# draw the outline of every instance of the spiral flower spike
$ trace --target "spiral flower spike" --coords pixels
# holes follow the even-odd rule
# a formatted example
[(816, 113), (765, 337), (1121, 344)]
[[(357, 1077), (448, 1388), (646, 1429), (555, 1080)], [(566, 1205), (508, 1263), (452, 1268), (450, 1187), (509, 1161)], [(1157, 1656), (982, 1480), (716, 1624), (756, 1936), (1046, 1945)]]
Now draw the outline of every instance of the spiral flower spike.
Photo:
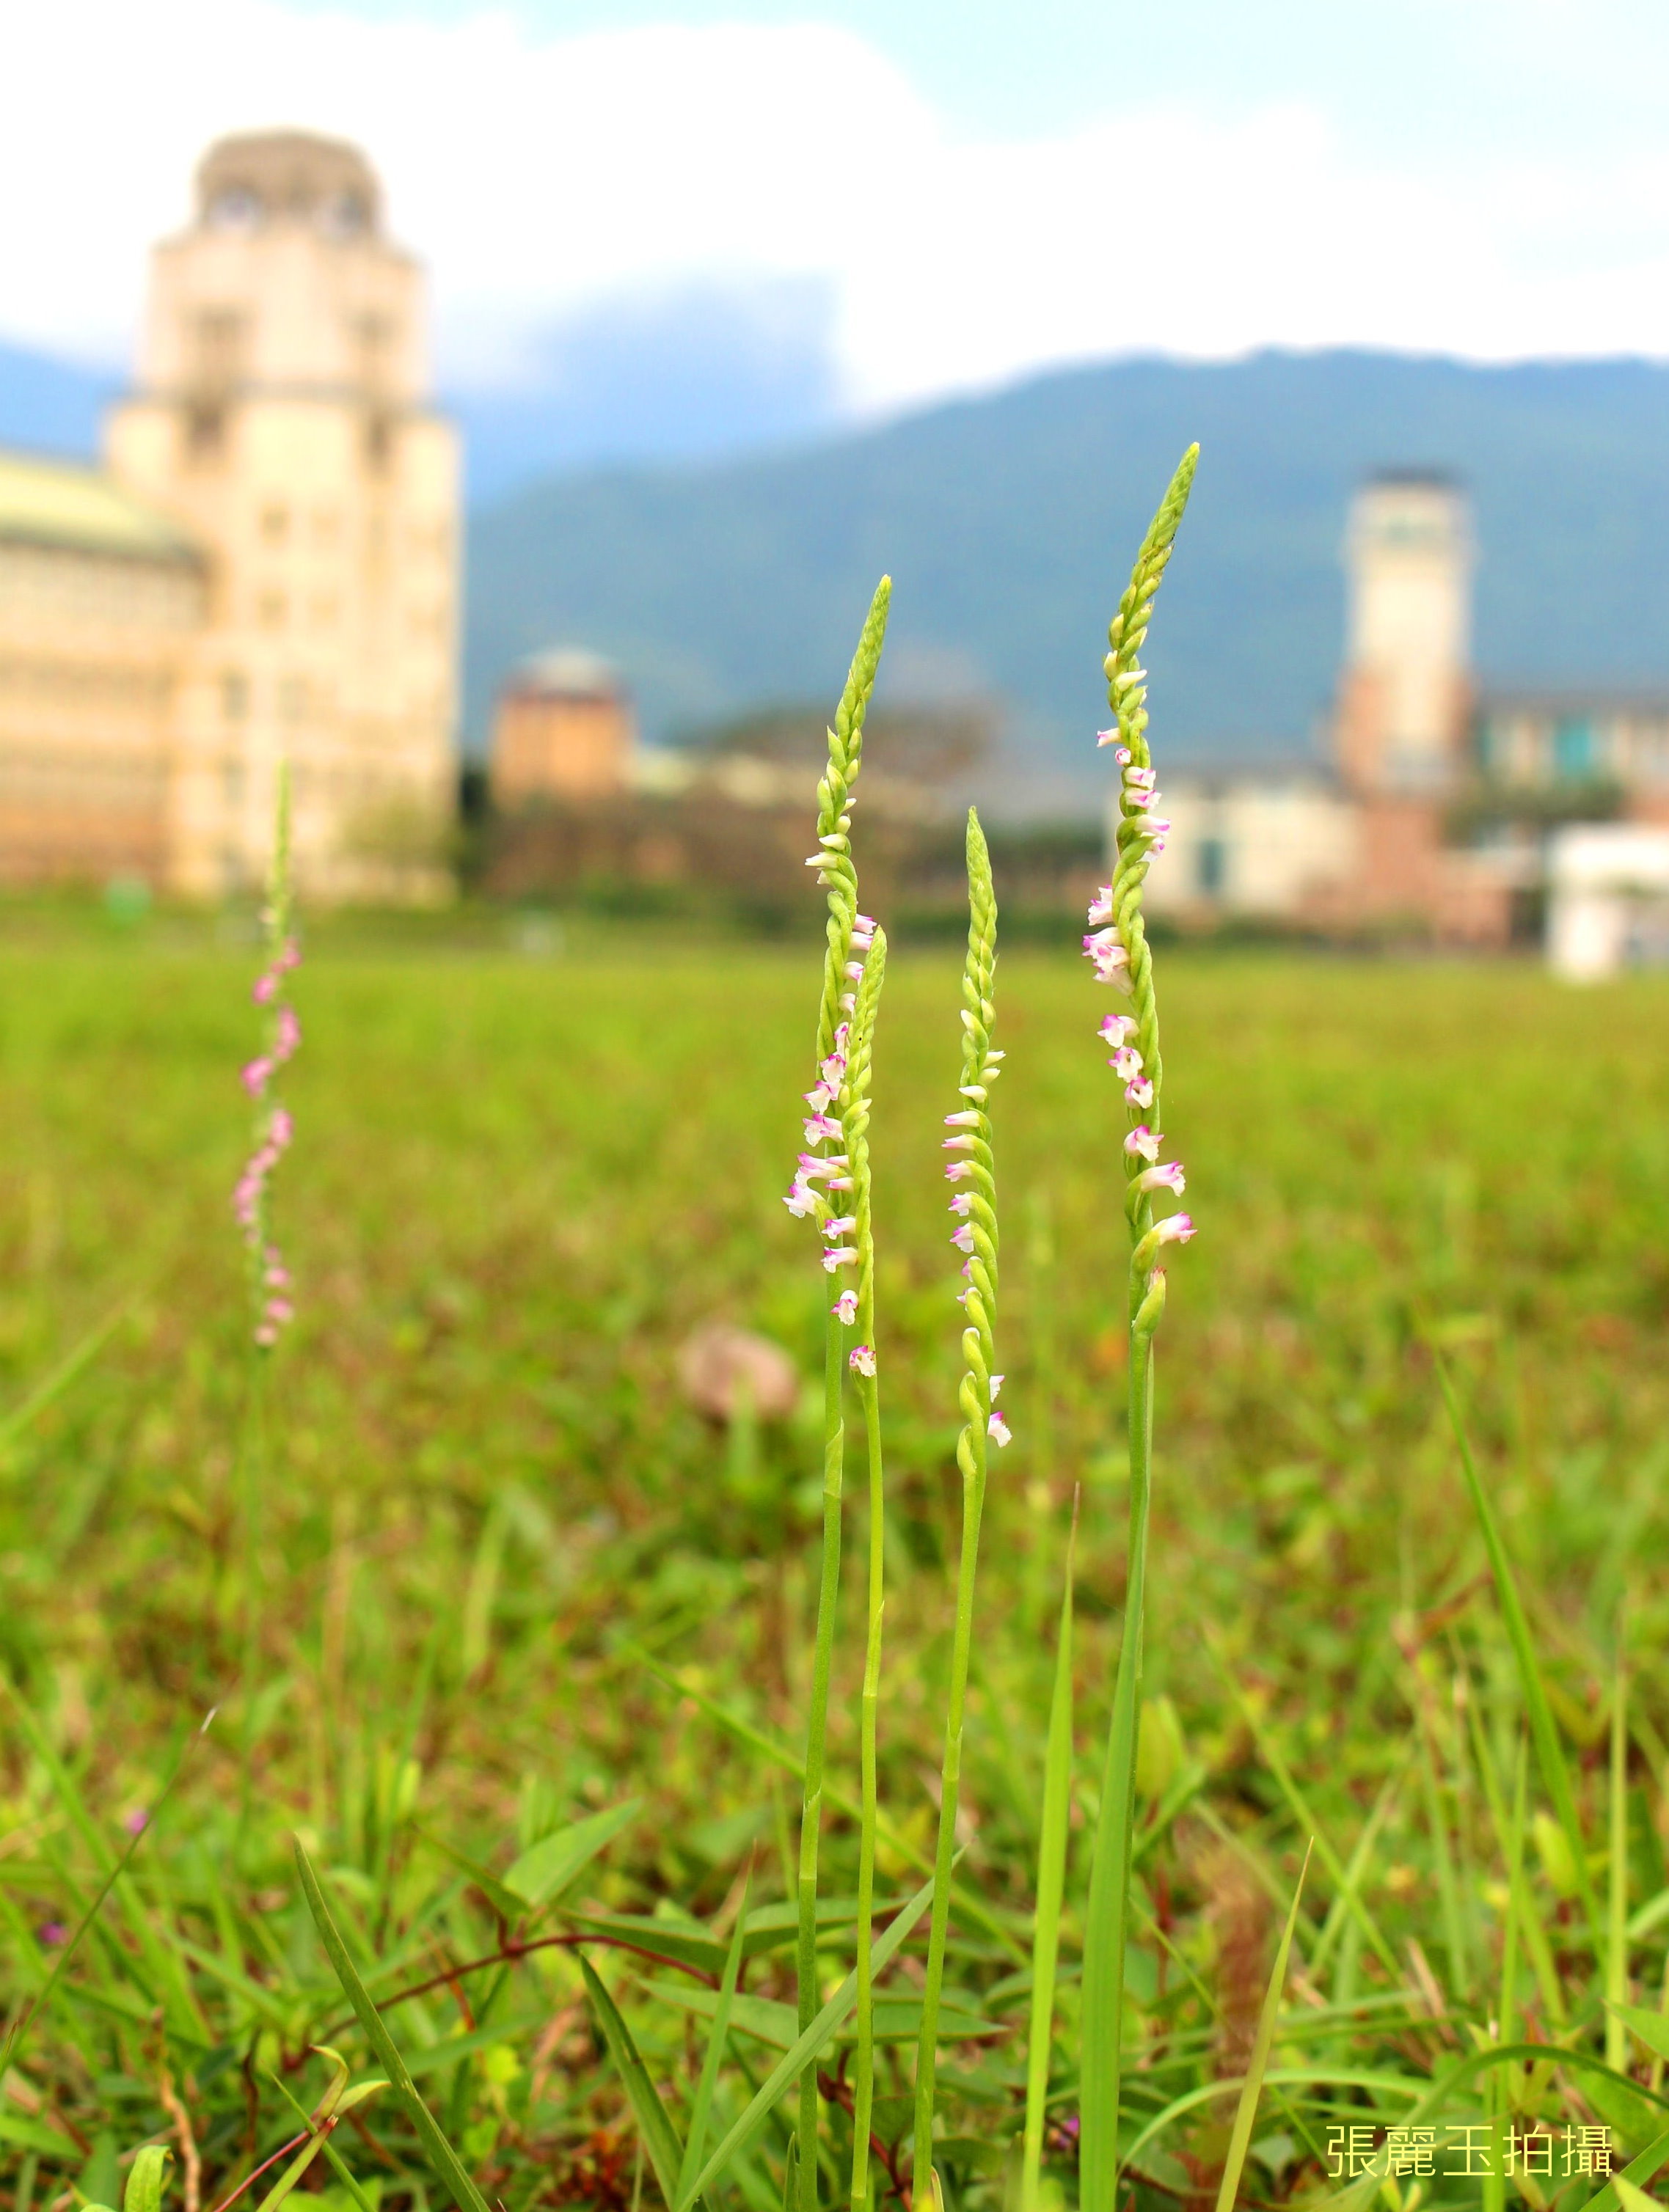
[(1163, 1072), (1152, 959), (1142, 916), (1142, 887), (1169, 826), (1160, 815), (1148, 738), (1147, 676), (1138, 659), (1192, 482), (1198, 449), (1191, 446), (1184, 455), (1145, 539), (1111, 626), (1104, 668), (1114, 721), (1098, 738), (1114, 748), (1121, 776), (1112, 878), (1090, 906), (1084, 948), (1099, 980), (1128, 996), (1131, 1011), (1107, 1016), (1098, 1033), (1112, 1049), (1108, 1065), (1123, 1085), (1126, 1126), (1119, 1149), (1130, 1247), (1128, 1288), (1130, 1507), (1124, 1616), (1091, 1877), (1083, 1967), (1081, 2079), (1097, 2087), (1082, 2099), (1080, 2148), (1081, 2212), (1115, 2212), (1118, 2172), (1117, 2127), (1125, 1945), (1138, 1742), (1153, 1419), (1154, 1338), (1164, 1310), (1166, 1277), (1157, 1263), (1166, 1244), (1185, 1243), (1195, 1234), (1192, 1219), (1181, 1212), (1154, 1219), (1154, 1197), (1185, 1188), (1183, 1165), (1159, 1160), (1164, 1145)]
[[(801, 2031), (809, 2027), (822, 2001), (817, 1977), (817, 1885), (827, 1722), (841, 1556), (844, 1451), (843, 1390), (849, 1365), (845, 1332), (861, 1319), (869, 1368), (856, 1364), (871, 1431), (872, 1458), (878, 1464), (878, 1416), (874, 1415), (873, 1274), (869, 1210), (867, 1080), (885, 945), (873, 921), (857, 910), (858, 883), (850, 847), (850, 811), (861, 764), (863, 727), (885, 639), (892, 582), (883, 575), (871, 602), (828, 739), (827, 763), (818, 789), (817, 849), (807, 860), (826, 892), (825, 954), (816, 1036), (817, 1078), (806, 1097), (805, 1142), (785, 1204), (792, 1215), (813, 1221), (825, 1239), (821, 1264), (831, 1278), (853, 1267), (860, 1272), (856, 1296), (843, 1285), (825, 1319), (823, 1528), (797, 1879), (797, 2019)], [(798, 2094), (795, 2212), (815, 2212), (818, 2169), (818, 2089), (814, 2065), (801, 2077)]]
[(915, 2202), (924, 2204), (931, 2181), (937, 2034), (948, 1919), (966, 1688), (972, 1635), (977, 1559), (990, 1443), (1007, 1444), (1009, 1431), (994, 1404), (1003, 1377), (995, 1372), (998, 1243), (990, 1095), (1004, 1057), (992, 1044), (997, 913), (988, 848), (975, 811), (970, 810), (966, 837), (970, 924), (962, 988), (961, 1105), (945, 1119), (953, 1133), (943, 1141), (959, 1187), (949, 1202), (958, 1224), (950, 1241), (965, 1255), (962, 1347), (965, 1367), (958, 1396), (963, 1419), (956, 1456), (962, 1479), (963, 1513), (928, 1959), (916, 2076), (914, 2142)]

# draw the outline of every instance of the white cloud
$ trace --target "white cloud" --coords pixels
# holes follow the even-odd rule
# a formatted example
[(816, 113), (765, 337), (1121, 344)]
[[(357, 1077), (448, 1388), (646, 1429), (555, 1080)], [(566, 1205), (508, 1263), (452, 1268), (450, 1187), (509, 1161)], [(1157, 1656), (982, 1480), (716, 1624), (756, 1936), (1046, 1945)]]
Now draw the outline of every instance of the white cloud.
[[(293, 15), (271, 0), (57, 0), (9, 28), (9, 118), (0, 147), (0, 322), (11, 336), (120, 358), (130, 349), (147, 241), (183, 219), (192, 161), (222, 130), (293, 121), (357, 138), (388, 181), (395, 228), (433, 267), (442, 361), (453, 379), (511, 375), (539, 328), (593, 298), (704, 278), (810, 273), (833, 280), (845, 371), (855, 401), (874, 404), (992, 380), (1049, 361), (1137, 349), (1220, 356), (1259, 343), (1369, 343), (1497, 357), (1549, 352), (1669, 351), (1669, 162), (1627, 155), (1596, 166), (1590, 148), (1536, 166), (1397, 169), (1361, 161), (1313, 106), (1264, 106), (1227, 123), (1203, 110), (1144, 108), (1056, 138), (1000, 141), (957, 137), (896, 67), (854, 35), (825, 27), (659, 28), (541, 41), (503, 13), (443, 26)], [(71, 121), (55, 89), (74, 85)]]

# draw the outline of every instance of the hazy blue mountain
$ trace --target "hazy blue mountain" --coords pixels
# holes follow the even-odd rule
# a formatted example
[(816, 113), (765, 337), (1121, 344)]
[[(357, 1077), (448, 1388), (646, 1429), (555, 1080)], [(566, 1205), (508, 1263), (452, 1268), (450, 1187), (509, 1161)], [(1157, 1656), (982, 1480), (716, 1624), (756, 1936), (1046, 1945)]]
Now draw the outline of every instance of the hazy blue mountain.
[(558, 641), (588, 644), (624, 666), (655, 738), (771, 699), (834, 699), (869, 590), (884, 568), (896, 579), (886, 681), (900, 694), (991, 688), (1010, 706), (1012, 763), (1039, 784), (1081, 761), (1102, 709), (1101, 636), (1145, 521), (1186, 441), (1203, 447), (1197, 490), (1147, 657), (1155, 683), (1156, 734), (1180, 750), (1291, 752), (1313, 738), (1332, 690), (1343, 618), (1340, 550), (1349, 495), (1364, 473), (1384, 465), (1440, 466), (1465, 478), (1477, 506), (1477, 664), (1497, 682), (1669, 683), (1669, 369), (1635, 361), (1483, 368), (1441, 360), (1338, 351), (1304, 356), (1272, 352), (1221, 366), (1137, 360), (1065, 372), (819, 442), (705, 465), (610, 469), (528, 488), (475, 518), (471, 535), (468, 687), (472, 738), (479, 743), (496, 678), (520, 655)]
[(119, 386), (116, 379), (32, 349), (0, 343), (0, 445), (53, 453), (75, 459), (90, 459), (97, 449), (101, 411)]
[(456, 390), (448, 402), (465, 433), (470, 504), (496, 498), (531, 480), (582, 466), (713, 455), (805, 434), (825, 427), (838, 414), (831, 335), (832, 307), (827, 287), (815, 281), (786, 280), (729, 288), (695, 288), (652, 296), (600, 302), (552, 328), (534, 348), (523, 380), (500, 390)]

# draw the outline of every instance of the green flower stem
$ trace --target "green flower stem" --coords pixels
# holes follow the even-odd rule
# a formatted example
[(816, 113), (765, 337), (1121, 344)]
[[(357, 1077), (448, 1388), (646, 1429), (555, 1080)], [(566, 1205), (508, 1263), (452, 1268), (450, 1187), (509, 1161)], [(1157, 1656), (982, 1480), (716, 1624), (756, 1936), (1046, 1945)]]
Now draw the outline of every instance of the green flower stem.
[[(885, 1590), (885, 1491), (877, 1376), (859, 1368), (856, 1384), (864, 1417), (868, 1477), (868, 1626), (861, 1708), (861, 1822), (856, 1936), (856, 2041), (853, 2117), (854, 2137), (851, 2199), (853, 2212), (861, 2212), (869, 2199), (870, 2127), (874, 2099), (873, 1899), (878, 1820), (878, 1717)], [(859, 1255), (857, 1341), (868, 1349), (874, 1367), (875, 1322), (872, 1187), (868, 1137), (869, 1077), (879, 999), (886, 972), (886, 933), (878, 928), (868, 956), (855, 1009), (847, 1083), (841, 1097), (844, 1139), (854, 1182), (855, 1244)]]
[[(1129, 1282), (1129, 1449), (1130, 1487), (1125, 1605), (1087, 1912), (1082, 1995), (1080, 2189), (1081, 2212), (1115, 2212), (1123, 2002), (1141, 1709), (1154, 1410), (1154, 1335), (1164, 1308), (1166, 1276), (1154, 1264), (1158, 1253), (1150, 1197), (1136, 1183), (1145, 1162), (1125, 1151), (1126, 1212), (1131, 1253)], [(1198, 447), (1186, 451), (1152, 523), (1110, 629), (1105, 671), (1121, 744), (1135, 769), (1150, 767), (1145, 679), (1138, 659), (1191, 485)], [(1163, 1132), (1162, 1067), (1151, 951), (1146, 940), (1141, 903), (1149, 853), (1141, 811), (1124, 787), (1111, 897), (1113, 921), (1128, 958), (1127, 975), (1143, 1073), (1154, 1089), (1151, 1106), (1127, 1114), (1131, 1127), (1142, 1119), (1155, 1133)]]
[(956, 1450), (962, 1480), (962, 1521), (935, 1869), (935, 1884), (915, 2089), (913, 2197), (918, 2207), (927, 2203), (931, 2181), (938, 2024), (947, 1933), (967, 1680), (972, 1635), (977, 1559), (987, 1470), (988, 1430), (991, 1412), (997, 1272), (997, 1233), (988, 1097), (1001, 1061), (991, 1051), (996, 911), (989, 854), (976, 812), (970, 811), (967, 832), (970, 926), (963, 983), (962, 1107), (956, 1119), (967, 1142), (959, 1148), (972, 1170), (962, 1184), (972, 1201), (965, 1219), (972, 1231), (962, 1345), (966, 1366), (959, 1396), (964, 1420)]
[[(827, 1716), (841, 1556), (844, 1437), (842, 1396), (844, 1350), (840, 1323), (831, 1316), (825, 1325), (824, 1464), (822, 1547), (798, 1869), (797, 2019), (801, 2033), (811, 2026), (820, 2002), (816, 1966), (818, 1866)], [(808, 2067), (800, 2081), (798, 2119), (801, 2212), (809, 2212), (816, 2199), (817, 2093), (815, 2067)]]
[[(797, 1877), (797, 2017), (802, 2033), (817, 2014), (821, 2001), (817, 1976), (817, 1884), (827, 1717), (841, 1555), (844, 1437), (842, 1402), (845, 1350), (841, 1323), (831, 1314), (825, 1323), (823, 1530)], [(891, 579), (883, 576), (873, 598), (829, 737), (827, 765), (818, 791), (819, 878), (828, 893), (825, 968), (817, 1031), (819, 1063), (831, 1054), (848, 992), (845, 971), (857, 909), (857, 880), (850, 850), (850, 801), (861, 765), (863, 725), (883, 645), (890, 603)], [(813, 2212), (817, 2203), (818, 2120), (815, 2067), (807, 2067), (799, 2083), (797, 2130), (797, 2212)]]

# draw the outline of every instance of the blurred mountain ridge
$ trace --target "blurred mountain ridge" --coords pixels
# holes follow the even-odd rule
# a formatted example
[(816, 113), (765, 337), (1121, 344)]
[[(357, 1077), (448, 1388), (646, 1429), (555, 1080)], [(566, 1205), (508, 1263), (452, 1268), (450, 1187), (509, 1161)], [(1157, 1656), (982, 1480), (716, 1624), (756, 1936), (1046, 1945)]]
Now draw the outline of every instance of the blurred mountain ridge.
[(894, 575), (893, 617), (880, 698), (993, 697), (1004, 710), (996, 798), (1022, 811), (1075, 811), (1099, 789), (1093, 732), (1105, 717), (1104, 632), (1148, 520), (1185, 443), (1202, 441), (1197, 484), (1148, 647), (1156, 742), (1164, 751), (1258, 761), (1318, 748), (1324, 734), (1343, 640), (1343, 540), (1350, 493), (1374, 470), (1410, 465), (1452, 471), (1468, 485), (1477, 510), (1476, 663), (1485, 682), (1523, 685), (1669, 684), (1669, 368), (1635, 360), (1477, 366), (1447, 359), (1336, 350), (1264, 353), (1221, 364), (1143, 358), (1064, 370), (795, 446), (704, 463), (609, 468), (529, 486), (472, 519), (469, 587), (468, 719), (472, 742), (483, 742), (496, 676), (520, 655), (557, 639), (584, 642), (618, 662), (637, 694), (646, 735), (661, 742), (771, 703), (834, 702), (869, 592), (883, 569)]

